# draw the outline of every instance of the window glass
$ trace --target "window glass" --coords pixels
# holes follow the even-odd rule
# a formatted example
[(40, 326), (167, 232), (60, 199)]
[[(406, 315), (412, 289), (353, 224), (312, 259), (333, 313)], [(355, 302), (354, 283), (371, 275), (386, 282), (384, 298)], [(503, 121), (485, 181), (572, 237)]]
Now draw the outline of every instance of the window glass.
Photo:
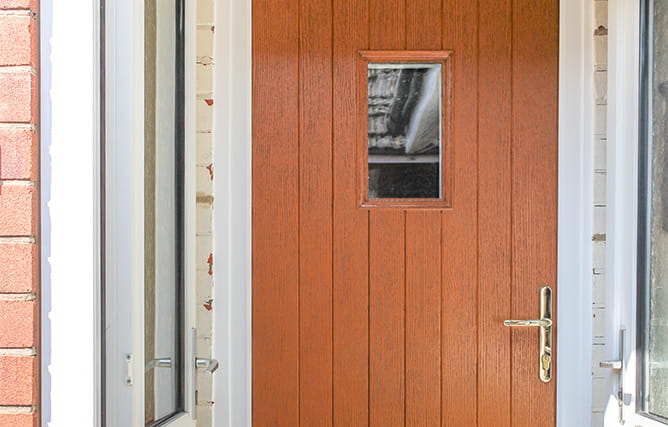
[(641, 400), (645, 412), (668, 419), (668, 136), (668, 0), (655, 0), (647, 3), (645, 25), (645, 98), (643, 102), (646, 109), (643, 113), (644, 129), (641, 163), (641, 209), (640, 222), (641, 226), (640, 241), (641, 254), (640, 259), (639, 318), (642, 353), (641, 357), (642, 373)]
[(179, 70), (182, 66), (177, 20), (180, 15), (179, 0), (146, 0), (145, 5), (145, 53), (144, 182), (144, 261), (144, 300), (144, 307), (145, 425), (156, 425), (183, 410), (184, 394), (183, 267), (183, 223), (183, 169), (181, 164), (183, 160), (182, 75)]
[(442, 160), (442, 63), (426, 64), (368, 63), (368, 199), (401, 198), (427, 198), (438, 199), (442, 197)]

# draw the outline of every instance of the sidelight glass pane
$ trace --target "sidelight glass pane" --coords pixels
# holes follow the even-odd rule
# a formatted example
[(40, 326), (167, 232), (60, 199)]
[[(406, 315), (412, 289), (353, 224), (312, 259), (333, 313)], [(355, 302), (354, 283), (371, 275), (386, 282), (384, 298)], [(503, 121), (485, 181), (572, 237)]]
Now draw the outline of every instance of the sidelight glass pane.
[(179, 45), (177, 21), (179, 15), (178, 0), (146, 0), (145, 5), (145, 144), (144, 154), (145, 266), (145, 341), (145, 386), (144, 393), (146, 425), (154, 425), (183, 410), (184, 356), (182, 261), (182, 209), (183, 192), (182, 161), (182, 109), (179, 104), (182, 100)]
[(405, 198), (439, 199), (442, 195), (442, 64), (390, 63), (369, 63), (368, 68), (368, 199)]
[(668, 30), (668, 0), (655, 0), (646, 2), (645, 63), (645, 78), (643, 119), (644, 123), (641, 163), (641, 211), (639, 297), (642, 378), (641, 399), (645, 412), (668, 420)]

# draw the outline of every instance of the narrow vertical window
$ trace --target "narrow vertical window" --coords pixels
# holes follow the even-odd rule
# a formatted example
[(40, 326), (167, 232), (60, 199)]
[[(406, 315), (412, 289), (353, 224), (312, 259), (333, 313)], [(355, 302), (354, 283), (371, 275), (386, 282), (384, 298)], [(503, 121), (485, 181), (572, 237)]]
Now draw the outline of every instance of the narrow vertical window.
[(150, 426), (160, 424), (184, 409), (184, 361), (183, 248), (183, 85), (182, 0), (153, 0), (145, 2), (144, 115), (144, 294), (144, 346), (145, 386), (144, 390), (145, 424)]
[(639, 268), (638, 317), (640, 344), (639, 358), (640, 372), (639, 391), (642, 410), (650, 416), (668, 421), (668, 333), (668, 30), (668, 0), (647, 0), (645, 4), (643, 24), (643, 86), (642, 95), (640, 161)]

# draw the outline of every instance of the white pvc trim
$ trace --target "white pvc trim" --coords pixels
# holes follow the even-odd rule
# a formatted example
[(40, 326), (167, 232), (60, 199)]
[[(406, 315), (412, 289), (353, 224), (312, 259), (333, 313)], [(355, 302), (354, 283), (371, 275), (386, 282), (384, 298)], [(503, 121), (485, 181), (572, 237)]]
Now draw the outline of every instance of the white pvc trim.
[(41, 160), (41, 315), (42, 319), (41, 356), (41, 425), (56, 427), (98, 426), (100, 393), (99, 378), (99, 279), (99, 231), (98, 227), (99, 175), (98, 81), (99, 75), (98, 17), (99, 5), (98, 1), (80, 0), (57, 2), (42, 0), (40, 6), (40, 28), (41, 140), (40, 144)]
[(586, 427), (591, 425), (591, 351), (592, 323), (591, 312), (592, 290), (592, 250), (591, 245), (593, 197), (593, 78), (594, 64), (592, 23), (594, 2), (590, 0), (561, 0), (560, 37), (559, 191), (558, 255), (557, 380), (557, 425), (562, 427), (579, 426)]
[(251, 426), (251, 420), (251, 179), (251, 0), (217, 0), (215, 7), (215, 88), (216, 106), (214, 121), (214, 163), (215, 167), (214, 190), (214, 266), (216, 282), (213, 293), (217, 308), (214, 320), (214, 355), (221, 363), (214, 386), (214, 426)]

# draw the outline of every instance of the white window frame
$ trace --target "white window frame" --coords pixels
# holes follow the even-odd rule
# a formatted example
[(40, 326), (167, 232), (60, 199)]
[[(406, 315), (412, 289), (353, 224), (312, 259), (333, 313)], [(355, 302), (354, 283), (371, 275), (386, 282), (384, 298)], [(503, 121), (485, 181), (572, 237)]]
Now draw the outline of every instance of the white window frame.
[[(144, 25), (143, 2), (128, 0), (105, 0), (106, 20), (105, 36), (106, 58), (105, 140), (106, 172), (105, 192), (106, 204), (105, 229), (106, 245), (104, 249), (106, 294), (105, 354), (106, 368), (104, 383), (106, 392), (105, 409), (107, 425), (144, 426), (144, 226), (144, 182)], [(176, 427), (194, 426), (196, 413), (195, 396), (195, 346), (192, 330), (195, 326), (195, 138), (195, 2), (185, 1), (185, 92), (184, 263), (185, 309), (183, 337), (185, 346), (184, 361), (186, 368), (184, 413), (166, 425)], [(132, 377), (132, 386), (124, 384), (130, 372)], [(129, 366), (126, 357), (132, 354), (132, 362)], [(189, 359), (192, 363), (192, 369), (187, 368)]]
[[(251, 99), (252, 93), (251, 70), (251, 0), (216, 0), (216, 65), (215, 74), (217, 107), (215, 119), (214, 165), (217, 171), (214, 180), (216, 207), (214, 212), (215, 250), (217, 262), (221, 263), (217, 273), (214, 299), (218, 301), (215, 322), (214, 356), (220, 360), (224, 381), (216, 381), (215, 389), (214, 426), (251, 426), (252, 342), (251, 297), (252, 293), (251, 268)], [(557, 405), (557, 426), (589, 426), (591, 422), (591, 267), (593, 138), (591, 124), (593, 120), (593, 38), (592, 33), (593, 1), (561, 0), (560, 35), (559, 214)]]
[[(40, 0), (40, 136), (41, 288), (40, 296), (41, 318), (41, 397), (40, 408), (41, 424), (47, 426), (101, 426), (102, 422), (103, 383), (124, 381), (126, 365), (116, 357), (102, 356), (102, 255), (106, 252), (107, 294), (118, 288), (116, 284), (136, 283), (134, 295), (127, 285), (115, 301), (132, 301), (132, 307), (116, 303), (108, 306), (108, 335), (113, 341), (108, 348), (110, 353), (121, 355), (143, 346), (142, 325), (136, 324), (130, 334), (117, 333), (122, 328), (130, 328), (131, 317), (141, 319), (143, 278), (140, 258), (131, 255), (141, 252), (142, 197), (141, 180), (131, 180), (131, 174), (143, 178), (141, 142), (143, 138), (142, 86), (143, 34), (142, 3), (130, 0), (74, 0), (63, 2)], [(195, 291), (194, 257), (195, 215), (195, 2), (186, 1), (185, 67), (186, 79), (186, 162), (185, 197), (191, 202), (185, 202), (186, 299), (189, 309), (186, 315), (186, 325), (194, 325)], [(139, 396), (143, 389), (143, 363), (134, 363), (134, 387), (122, 386), (107, 394), (107, 425), (143, 426), (143, 404)], [(99, 208), (104, 195), (101, 189), (101, 83), (103, 76), (106, 80), (106, 108), (107, 186), (106, 191), (108, 214), (106, 218), (107, 248), (101, 248), (102, 216)], [(107, 18), (105, 36), (101, 37), (101, 6), (105, 2)], [(107, 44), (106, 70), (100, 69), (101, 41)], [(103, 381), (100, 367), (105, 358), (113, 373)], [(133, 241), (113, 239), (114, 235), (136, 236)], [(193, 415), (194, 401), (186, 396), (186, 407)], [(185, 390), (193, 390), (194, 375), (190, 375)], [(190, 329), (185, 327), (186, 344), (190, 345)], [(143, 361), (143, 355), (135, 351), (134, 359)], [(185, 425), (192, 426), (190, 417), (184, 416)], [(134, 212), (132, 219), (127, 214), (132, 208)]]
[[(639, 153), (640, 63), (641, 33), (640, 24), (641, 6), (639, 0), (609, 0), (609, 104), (607, 167), (608, 204), (606, 266), (606, 288), (610, 291), (606, 297), (606, 306), (610, 308), (606, 328), (606, 337), (609, 344), (606, 356), (612, 359), (619, 358), (619, 328), (626, 328), (626, 341), (623, 355), (626, 368), (623, 373), (624, 392), (632, 395), (631, 403), (623, 408), (626, 425), (649, 427), (663, 427), (667, 425), (640, 414), (637, 404), (638, 371), (636, 350), (637, 332), (637, 290)], [(613, 395), (618, 388), (618, 377), (610, 373), (611, 394), (605, 412), (605, 426), (619, 426), (619, 408)]]

